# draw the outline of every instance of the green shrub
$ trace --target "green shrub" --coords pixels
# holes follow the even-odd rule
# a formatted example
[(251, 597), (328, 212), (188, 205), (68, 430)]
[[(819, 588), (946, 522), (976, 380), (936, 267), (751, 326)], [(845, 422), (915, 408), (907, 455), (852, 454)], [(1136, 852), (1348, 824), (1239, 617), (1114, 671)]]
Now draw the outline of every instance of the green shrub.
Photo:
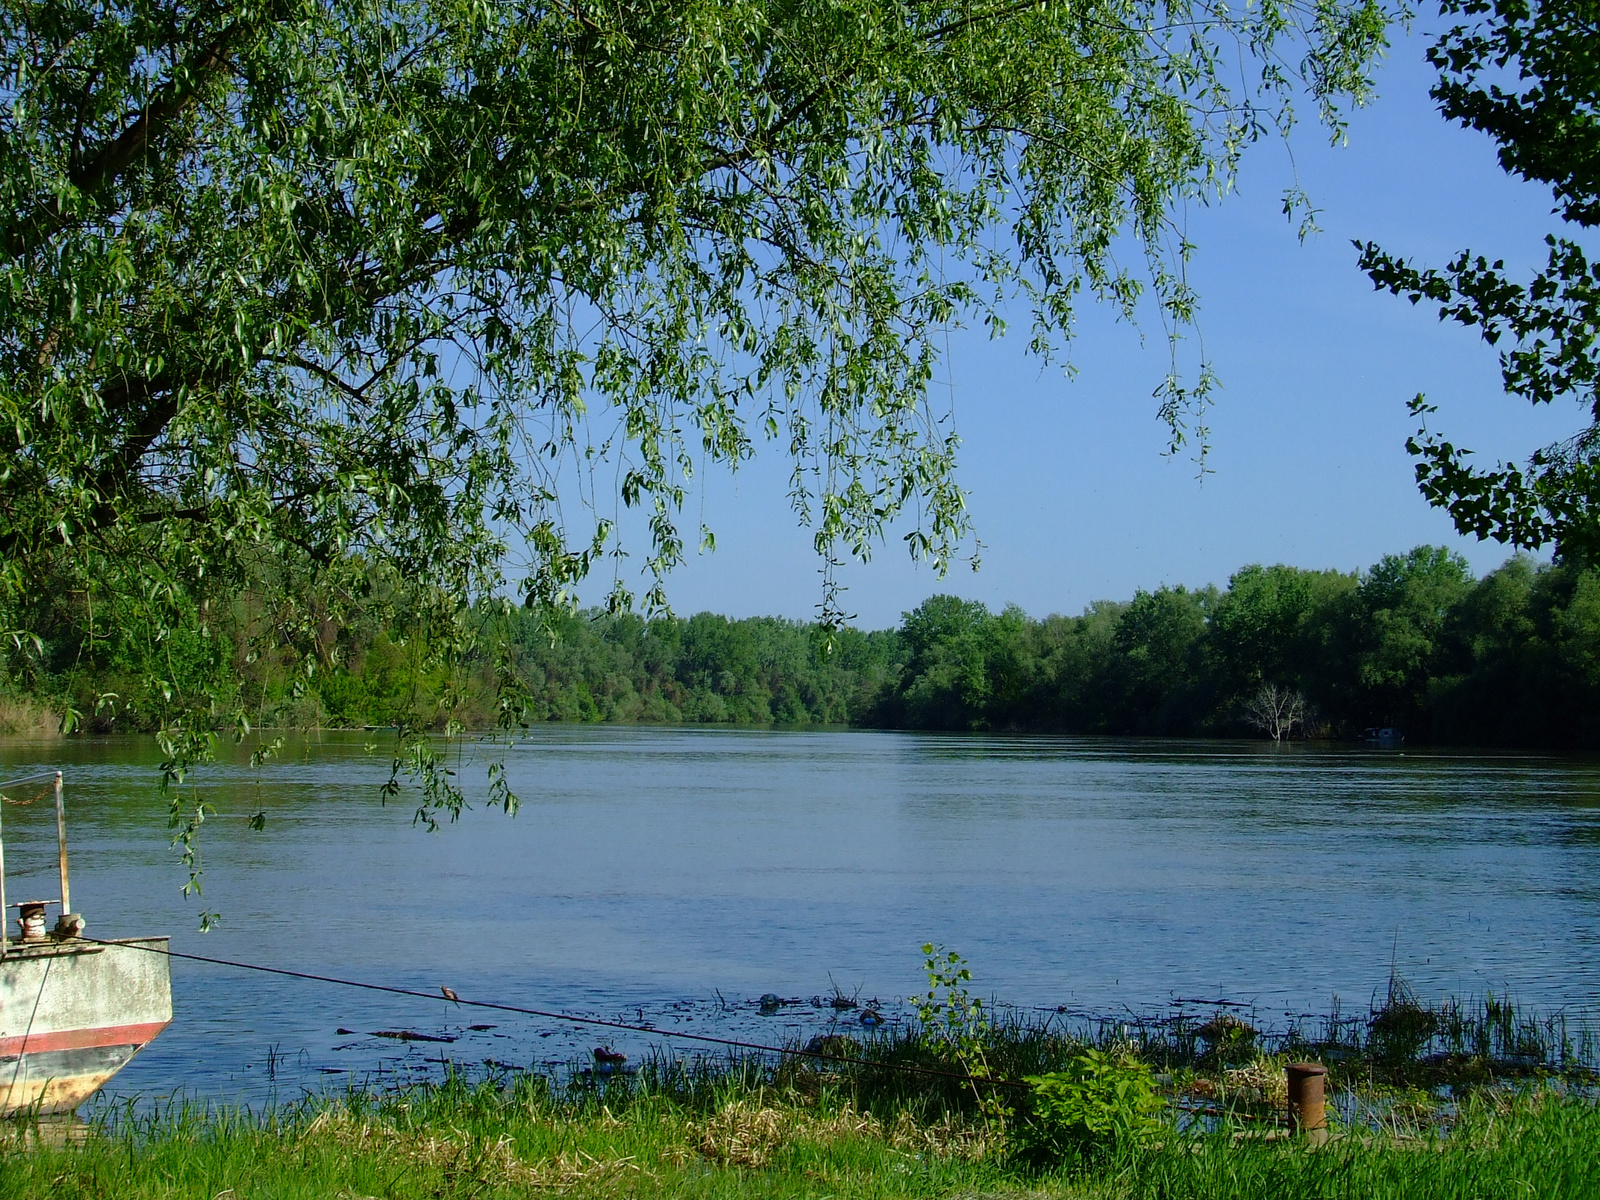
[(1158, 1115), (1165, 1107), (1149, 1066), (1134, 1059), (1122, 1058), (1089, 1048), (1073, 1058), (1064, 1071), (1025, 1077), (1031, 1088), (1027, 1113), (1016, 1130), (1014, 1147), (1021, 1158), (1032, 1166), (1087, 1165), (1149, 1143), (1166, 1127)]

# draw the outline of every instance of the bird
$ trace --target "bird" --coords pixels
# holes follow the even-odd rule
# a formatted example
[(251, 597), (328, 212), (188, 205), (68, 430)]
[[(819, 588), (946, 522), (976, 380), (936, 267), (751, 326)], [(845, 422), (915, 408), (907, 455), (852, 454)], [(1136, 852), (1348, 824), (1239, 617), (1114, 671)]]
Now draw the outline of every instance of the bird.
[(458, 1005), (460, 1004), (460, 999), (458, 995), (454, 990), (447, 986), (441, 984), (440, 990), (444, 998)]

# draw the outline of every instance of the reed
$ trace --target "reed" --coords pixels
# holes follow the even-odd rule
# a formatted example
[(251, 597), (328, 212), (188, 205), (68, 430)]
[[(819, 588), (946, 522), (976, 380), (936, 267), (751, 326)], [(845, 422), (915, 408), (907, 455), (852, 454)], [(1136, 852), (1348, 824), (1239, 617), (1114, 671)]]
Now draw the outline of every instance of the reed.
[[(1479, 1091), (1502, 1091), (1524, 1082), (1551, 1081), (1586, 1087), (1600, 1079), (1600, 1028), (1593, 1017), (1569, 1011), (1540, 1013), (1493, 996), (1426, 1004), (1396, 975), (1364, 1011), (1331, 1011), (1270, 1026), (1249, 1012), (1228, 1008), (1114, 1016), (996, 1008), (979, 1038), (982, 1060), (994, 1080), (1014, 1080), (1063, 1069), (1087, 1048), (1139, 1058), (1157, 1070), (1179, 1110), (1192, 1117), (1278, 1121), (1284, 1109), (1284, 1065), (1307, 1058), (1326, 1063), (1335, 1105), (1349, 1123), (1409, 1127), (1449, 1120), (1459, 1099)], [(847, 1062), (793, 1058), (765, 1064), (770, 1081), (805, 1094), (831, 1089), (870, 1112), (890, 1115), (905, 1109), (926, 1120), (977, 1117), (984, 1094), (1009, 1100), (1011, 1089), (962, 1079), (970, 1064), (947, 1043), (925, 1037), (916, 1026), (896, 1025), (869, 1037), (833, 1036), (824, 1049)], [(655, 1061), (645, 1066), (654, 1086), (675, 1085), (674, 1064)], [(905, 1066), (948, 1072), (951, 1077), (902, 1073)], [(752, 1070), (731, 1060), (718, 1069)]]
[(13, 692), (0, 692), (0, 735), (33, 739), (52, 739), (61, 737), (61, 713), (36, 698)]

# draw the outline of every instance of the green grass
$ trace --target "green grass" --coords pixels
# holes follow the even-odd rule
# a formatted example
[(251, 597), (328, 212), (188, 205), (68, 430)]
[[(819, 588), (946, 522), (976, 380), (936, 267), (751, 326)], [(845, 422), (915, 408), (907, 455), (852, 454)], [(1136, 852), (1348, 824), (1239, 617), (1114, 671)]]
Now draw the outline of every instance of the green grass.
[(1006, 1179), (994, 1155), (982, 1156), (981, 1132), (959, 1125), (887, 1125), (827, 1095), (802, 1104), (780, 1099), (769, 1090), (729, 1087), (717, 1103), (689, 1104), (661, 1093), (621, 1095), (611, 1104), (594, 1097), (555, 1099), (534, 1083), (505, 1088), (456, 1082), (381, 1099), (360, 1095), (259, 1117), (182, 1107), (103, 1124), (77, 1144), (52, 1146), (16, 1136), (0, 1167), (0, 1197), (213, 1198), (232, 1190), (231, 1200), (351, 1197), (436, 1198), (546, 1195), (915, 1197), (1001, 1187)]
[(1589, 1100), (1563, 1099), (1547, 1091), (1473, 1103), (1448, 1134), (1409, 1139), (1349, 1136), (1312, 1151), (1294, 1144), (1212, 1137), (1192, 1148), (1175, 1146), (1125, 1162), (1102, 1193), (1109, 1196), (1161, 1197), (1165, 1200), (1228, 1200), (1293, 1196), (1297, 1200), (1401, 1200), (1457, 1200), (1522, 1197), (1550, 1199), (1600, 1196), (1600, 1113)]
[(834, 1200), (1033, 1195), (1173, 1200), (1396, 1199), (1600, 1196), (1600, 1111), (1587, 1099), (1546, 1089), (1484, 1094), (1466, 1103), (1454, 1119), (1416, 1137), (1348, 1130), (1321, 1148), (1247, 1135), (1235, 1124), (1199, 1138), (1170, 1133), (1159, 1145), (1073, 1172), (1033, 1173), (1020, 1166), (982, 1122), (949, 1110), (936, 1117), (916, 1105), (870, 1111), (831, 1085), (806, 1092), (710, 1072), (597, 1093), (581, 1088), (556, 1092), (537, 1077), (471, 1083), (462, 1079), (388, 1096), (360, 1094), (253, 1114), (184, 1106), (108, 1117), (69, 1144), (22, 1124), (11, 1127), (0, 1150), (0, 1198), (154, 1200), (360, 1200), (444, 1200), (557, 1195), (608, 1197), (828, 1197)]

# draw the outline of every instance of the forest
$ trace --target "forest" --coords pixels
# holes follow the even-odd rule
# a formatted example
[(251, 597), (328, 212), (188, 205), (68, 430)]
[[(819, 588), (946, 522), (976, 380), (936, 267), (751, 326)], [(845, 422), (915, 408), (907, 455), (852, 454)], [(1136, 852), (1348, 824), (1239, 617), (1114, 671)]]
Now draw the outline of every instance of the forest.
[(116, 632), (141, 626), (109, 615), (91, 625), (60, 628), (10, 681), (12, 695), (69, 715), (69, 723), (100, 730), (157, 728), (168, 682), (217, 694), (218, 681), (238, 680), (218, 708), (218, 726), (242, 714), (251, 725), (306, 728), (494, 726), (513, 682), (517, 721), (815, 724), (889, 728), (1123, 735), (1351, 738), (1373, 728), (1393, 728), (1410, 742), (1591, 749), (1600, 748), (1600, 571), (1515, 557), (1479, 579), (1455, 553), (1424, 545), (1358, 572), (1252, 565), (1235, 572), (1224, 588), (1169, 586), (1091, 605), (1079, 615), (1033, 618), (1015, 606), (1000, 611), (951, 595), (932, 595), (891, 630), (864, 631), (769, 617), (734, 619), (710, 613), (653, 619), (595, 609), (548, 615), (504, 604), (480, 603), (473, 612), (484, 636), (442, 656), (398, 598), (375, 585), (357, 621), (316, 621), (262, 654), (262, 615), (245, 595), (197, 629), (151, 642)]

